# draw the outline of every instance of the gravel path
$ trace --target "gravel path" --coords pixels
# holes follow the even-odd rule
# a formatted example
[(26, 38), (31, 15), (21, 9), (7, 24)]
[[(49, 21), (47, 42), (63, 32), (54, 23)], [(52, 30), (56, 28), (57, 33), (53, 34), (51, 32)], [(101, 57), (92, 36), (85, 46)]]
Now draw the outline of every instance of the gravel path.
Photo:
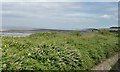
[(114, 64), (118, 61), (119, 58), (120, 60), (120, 57), (118, 57), (118, 52), (117, 54), (111, 57), (103, 62), (99, 64), (90, 70), (110, 70)]

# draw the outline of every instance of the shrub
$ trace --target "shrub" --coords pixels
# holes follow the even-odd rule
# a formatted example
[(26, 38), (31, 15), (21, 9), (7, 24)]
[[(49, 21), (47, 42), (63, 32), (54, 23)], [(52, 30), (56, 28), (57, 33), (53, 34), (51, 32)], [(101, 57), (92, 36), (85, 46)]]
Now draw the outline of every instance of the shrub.
[[(120, 50), (118, 47), (118, 37), (112, 34), (105, 30), (103, 30), (98, 33), (96, 33), (90, 34), (90, 37), (89, 36), (89, 34), (81, 34), (77, 32), (73, 33), (63, 33), (53, 32), (47, 33), (49, 32), (43, 33), (38, 33), (31, 35), (27, 37), (19, 37), (21, 38), (13, 37), (3, 37), (2, 40), (2, 63), (2, 69), (5, 70), (11, 70), (9, 69), (17, 70), (21, 69), (26, 70), (32, 70), (30, 69), (39, 70), (86, 70), (91, 68), (95, 65), (101, 62), (105, 59), (111, 56), (115, 53), (119, 51), (120, 51)], [(90, 38), (86, 38), (85, 40), (85, 37), (89, 37)], [(82, 35), (82, 37), (80, 36)]]
[(99, 33), (103, 35), (110, 35), (112, 34), (108, 31), (110, 30), (107, 30), (103, 29), (105, 30), (99, 30)]

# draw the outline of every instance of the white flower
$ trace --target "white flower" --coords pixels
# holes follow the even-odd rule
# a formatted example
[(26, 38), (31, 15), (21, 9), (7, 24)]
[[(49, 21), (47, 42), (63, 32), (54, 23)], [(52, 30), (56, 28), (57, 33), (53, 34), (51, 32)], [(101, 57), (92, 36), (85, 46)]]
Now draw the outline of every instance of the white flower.
[(30, 56), (32, 54), (30, 53), (27, 55)]
[(7, 47), (7, 45), (4, 46)]
[(3, 68), (6, 68), (6, 64), (3, 64)]

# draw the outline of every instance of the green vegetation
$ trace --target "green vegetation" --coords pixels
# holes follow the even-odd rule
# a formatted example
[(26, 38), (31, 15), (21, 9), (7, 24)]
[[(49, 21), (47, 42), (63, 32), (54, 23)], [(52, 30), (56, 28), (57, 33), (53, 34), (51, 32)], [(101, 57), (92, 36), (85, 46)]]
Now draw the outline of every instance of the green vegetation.
[(32, 69), (39, 70), (84, 70), (88, 69), (88, 70), (97, 64), (101, 62), (112, 55), (119, 51), (120, 51), (120, 48), (118, 48), (118, 36), (117, 34), (113, 34), (106, 31), (101, 31), (97, 33), (86, 34), (74, 33), (65, 33), (53, 32), (39, 33), (33, 34), (29, 36), (25, 37), (3, 37), (2, 40), (2, 53), (3, 51), (2, 58), (2, 69), (5, 70), (34, 70)]

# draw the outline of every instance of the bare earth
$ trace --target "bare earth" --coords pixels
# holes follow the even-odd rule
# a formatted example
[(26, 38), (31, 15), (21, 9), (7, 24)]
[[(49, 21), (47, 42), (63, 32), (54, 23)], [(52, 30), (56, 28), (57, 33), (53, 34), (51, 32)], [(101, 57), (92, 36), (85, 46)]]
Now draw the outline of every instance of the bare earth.
[(110, 70), (114, 64), (118, 61), (119, 58), (120, 60), (120, 57), (118, 56), (118, 52), (117, 54), (111, 57), (103, 62), (99, 64), (90, 70)]

